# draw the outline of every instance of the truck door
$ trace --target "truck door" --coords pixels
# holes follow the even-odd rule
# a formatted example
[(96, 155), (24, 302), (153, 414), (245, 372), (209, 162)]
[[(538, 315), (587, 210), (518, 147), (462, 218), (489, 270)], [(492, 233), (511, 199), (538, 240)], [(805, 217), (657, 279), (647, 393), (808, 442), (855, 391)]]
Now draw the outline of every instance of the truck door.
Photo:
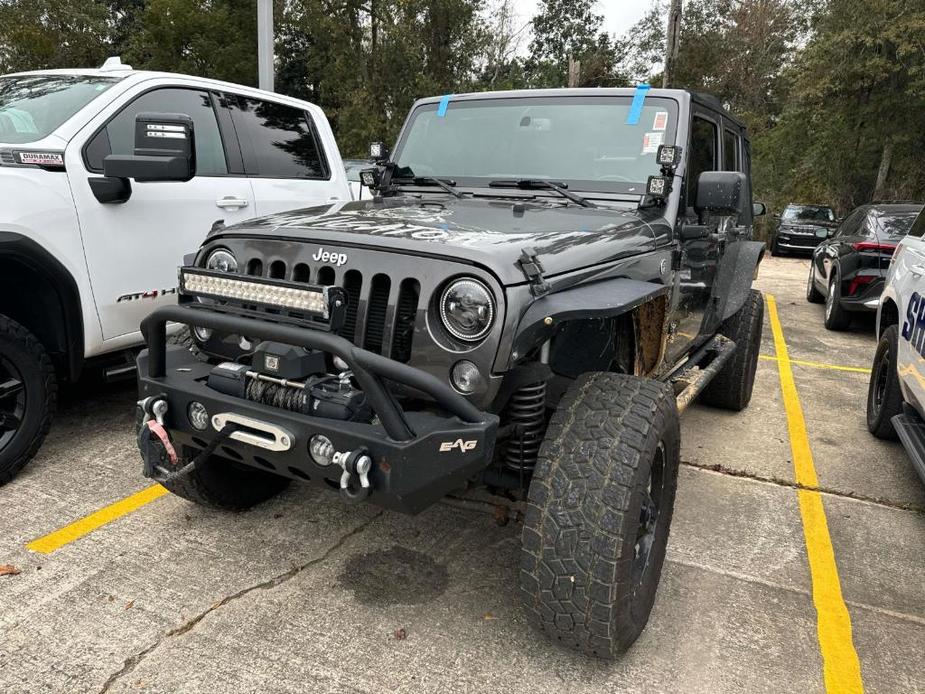
[[(690, 349), (692, 343), (698, 341), (706, 310), (710, 300), (720, 249), (718, 234), (711, 234), (704, 237), (680, 241), (680, 269), (672, 307), (673, 315), (670, 324), (671, 337), (667, 350), (669, 360), (674, 361)], [(698, 225), (698, 217), (694, 209), (696, 197), (696, 182), (702, 172), (720, 170), (720, 138), (721, 122), (720, 118), (708, 112), (695, 110), (691, 122), (688, 149), (687, 167), (684, 179), (685, 187), (682, 218), (682, 226)]]
[[(217, 98), (205, 89), (165, 86), (147, 90), (115, 105), (95, 119), (72, 141), (67, 150), (68, 175), (77, 210), (92, 289), (105, 341), (137, 333), (141, 320), (155, 307), (176, 300), (177, 269), (185, 255), (198, 249), (215, 220), (223, 219), (227, 225), (254, 216), (254, 198), (250, 181), (245, 177), (236, 140), (219, 127)], [(95, 198), (87, 179), (102, 174), (104, 157), (110, 154), (133, 154), (135, 117), (140, 112), (184, 113), (193, 119), (196, 141), (197, 175), (189, 182), (132, 182), (132, 197), (122, 204), (102, 204)]]

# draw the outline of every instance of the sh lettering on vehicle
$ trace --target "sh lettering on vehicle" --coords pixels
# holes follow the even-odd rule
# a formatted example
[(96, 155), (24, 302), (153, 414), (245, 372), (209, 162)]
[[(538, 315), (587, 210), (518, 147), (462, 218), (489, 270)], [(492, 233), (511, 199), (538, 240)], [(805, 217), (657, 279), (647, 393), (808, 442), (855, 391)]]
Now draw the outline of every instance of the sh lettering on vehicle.
[(918, 354), (925, 357), (925, 303), (918, 292), (913, 292), (908, 303), (906, 313), (905, 320), (902, 327), (902, 337), (909, 341)]

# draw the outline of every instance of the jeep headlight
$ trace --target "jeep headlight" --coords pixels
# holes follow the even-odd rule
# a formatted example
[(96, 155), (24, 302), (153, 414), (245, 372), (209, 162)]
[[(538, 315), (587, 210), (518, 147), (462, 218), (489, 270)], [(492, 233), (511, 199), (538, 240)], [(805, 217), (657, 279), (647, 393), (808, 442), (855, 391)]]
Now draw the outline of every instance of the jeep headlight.
[(237, 261), (234, 255), (227, 249), (220, 248), (212, 252), (208, 257), (206, 263), (206, 269), (226, 273), (236, 273), (238, 269)]
[(480, 281), (472, 278), (453, 280), (442, 293), (439, 304), (439, 309), (442, 322), (447, 331), (453, 336), (463, 341), (472, 342), (479, 340), (487, 334), (492, 326), (496, 312), (494, 300), (488, 287)]

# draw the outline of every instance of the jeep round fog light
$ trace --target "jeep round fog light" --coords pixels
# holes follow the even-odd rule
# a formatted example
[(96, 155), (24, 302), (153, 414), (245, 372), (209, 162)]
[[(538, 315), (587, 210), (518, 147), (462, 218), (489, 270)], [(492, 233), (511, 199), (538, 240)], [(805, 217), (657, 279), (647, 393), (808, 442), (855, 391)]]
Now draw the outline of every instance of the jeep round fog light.
[(320, 434), (313, 435), (309, 442), (309, 452), (313, 460), (319, 465), (324, 466), (330, 466), (333, 462), (335, 451), (334, 446), (331, 440), (325, 436)]
[(469, 360), (463, 360), (456, 363), (453, 368), (451, 375), (452, 383), (456, 389), (465, 394), (471, 394), (483, 386), (483, 378), (477, 366)]
[(195, 327), (194, 332), (197, 338), (202, 342), (207, 342), (211, 337), (213, 333), (212, 329), (200, 327)]
[(192, 401), (188, 407), (188, 417), (191, 424), (194, 428), (200, 431), (204, 431), (209, 427), (210, 421), (209, 413), (204, 405), (197, 401)]

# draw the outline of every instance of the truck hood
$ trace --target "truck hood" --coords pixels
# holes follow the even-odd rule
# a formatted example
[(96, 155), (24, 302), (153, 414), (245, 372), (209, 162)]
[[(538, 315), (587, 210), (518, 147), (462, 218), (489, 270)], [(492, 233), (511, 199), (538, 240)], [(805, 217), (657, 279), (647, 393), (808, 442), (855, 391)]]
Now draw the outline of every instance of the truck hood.
[(658, 209), (639, 210), (627, 203), (617, 203), (622, 207), (590, 208), (530, 200), (434, 197), (424, 199), (404, 197), (365, 201), (343, 202), (277, 214), (213, 230), (210, 241), (222, 236), (248, 237), (261, 236), (314, 243), (328, 252), (342, 247), (365, 247), (405, 254), (451, 258), (455, 261), (481, 265), (494, 273), (503, 284), (523, 283), (525, 278), (517, 263), (524, 249), (532, 249), (540, 259), (547, 277), (654, 250), (657, 238), (669, 234), (669, 225)]

